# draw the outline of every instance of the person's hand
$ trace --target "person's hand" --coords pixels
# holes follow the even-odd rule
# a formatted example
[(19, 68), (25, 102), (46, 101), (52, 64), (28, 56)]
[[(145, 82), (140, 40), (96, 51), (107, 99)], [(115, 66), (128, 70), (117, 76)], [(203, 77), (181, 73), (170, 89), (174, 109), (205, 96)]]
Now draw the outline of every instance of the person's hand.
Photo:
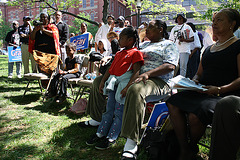
[(44, 29), (44, 25), (40, 25), (40, 30), (43, 31)]
[(112, 58), (111, 56), (107, 56), (105, 57), (100, 60), (100, 65), (104, 66), (108, 61), (108, 60)]
[(34, 32), (35, 30), (35, 32), (40, 30), (40, 26), (35, 26), (33, 30)]
[(67, 74), (67, 72), (62, 70), (59, 70), (59, 73), (62, 74)]
[(27, 21), (27, 26), (31, 26), (31, 25), (30, 21)]
[(126, 86), (120, 93), (121, 93), (121, 98), (125, 97), (128, 89)]
[(102, 95), (103, 93), (104, 83), (105, 82), (101, 81), (99, 87), (99, 91)]
[(179, 40), (180, 42), (184, 42), (185, 40), (182, 35), (181, 37), (180, 35)]
[(144, 73), (140, 75), (135, 81), (135, 83), (138, 83), (142, 81), (143, 81), (145, 85), (146, 83), (146, 82), (149, 78), (148, 74)]
[(28, 36), (27, 35), (23, 33), (19, 36), (24, 37)]
[(204, 91), (202, 92), (210, 95), (217, 95), (218, 93), (218, 87), (214, 86), (202, 86), (205, 88), (209, 90)]

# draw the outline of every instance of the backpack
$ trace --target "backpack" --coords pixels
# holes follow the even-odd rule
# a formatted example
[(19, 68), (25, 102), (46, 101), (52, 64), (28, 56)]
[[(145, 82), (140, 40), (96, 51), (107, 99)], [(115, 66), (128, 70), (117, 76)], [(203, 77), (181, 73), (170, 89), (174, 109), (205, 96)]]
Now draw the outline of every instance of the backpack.
[(169, 118), (169, 116), (165, 121), (163, 125), (158, 127), (152, 128), (151, 127), (147, 129), (143, 136), (143, 138), (140, 144), (140, 148), (146, 152), (148, 156), (148, 160), (174, 160), (178, 159), (179, 153), (180, 153), (180, 149), (177, 138), (173, 129), (172, 128)]

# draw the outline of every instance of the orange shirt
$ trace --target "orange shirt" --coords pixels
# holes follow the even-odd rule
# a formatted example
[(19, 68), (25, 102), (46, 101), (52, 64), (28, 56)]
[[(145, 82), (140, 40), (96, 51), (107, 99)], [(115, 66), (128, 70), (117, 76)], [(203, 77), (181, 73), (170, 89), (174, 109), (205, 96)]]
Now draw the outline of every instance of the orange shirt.
[(120, 76), (126, 72), (132, 70), (132, 65), (137, 62), (141, 62), (141, 65), (145, 64), (144, 63), (143, 54), (136, 48), (130, 48), (132, 49), (124, 50), (120, 51), (116, 53), (115, 57), (110, 67), (109, 72), (111, 75)]

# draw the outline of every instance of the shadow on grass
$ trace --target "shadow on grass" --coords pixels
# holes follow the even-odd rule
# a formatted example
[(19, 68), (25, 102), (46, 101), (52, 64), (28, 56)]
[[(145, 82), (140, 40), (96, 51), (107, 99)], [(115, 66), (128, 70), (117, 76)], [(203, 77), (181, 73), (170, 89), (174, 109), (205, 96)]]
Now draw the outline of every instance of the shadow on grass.
[(30, 104), (30, 103), (38, 101), (42, 96), (41, 94), (28, 94), (23, 97), (23, 95), (13, 96), (8, 97), (4, 97), (4, 98), (8, 98), (14, 103), (19, 105), (23, 105)]
[(39, 111), (43, 113), (47, 113), (55, 116), (64, 115), (65, 115), (70, 118), (74, 120), (77, 119), (79, 119), (85, 116), (86, 115), (77, 115), (69, 111), (68, 112), (69, 108), (73, 105), (72, 104), (69, 100), (67, 100), (63, 103), (61, 104), (57, 103), (51, 99), (52, 100), (47, 100), (49, 101), (44, 102), (40, 105), (39, 105), (32, 107), (26, 107), (23, 109), (31, 110), (35, 110)]
[[(78, 127), (76, 123), (75, 123), (65, 128), (54, 133), (52, 138), (49, 142), (49, 143), (55, 145), (54, 150), (59, 150), (61, 147), (62, 151), (60, 155), (54, 155), (59, 157), (45, 157), (43, 158), (62, 159), (66, 159), (71, 156), (71, 159), (76, 159), (95, 160), (106, 159), (106, 157), (112, 157), (109, 159), (111, 159), (115, 160), (120, 158), (124, 143), (124, 139), (120, 138), (117, 142), (117, 144), (110, 148), (109, 149), (100, 151), (95, 149), (94, 146), (87, 146), (86, 144), (86, 140), (88, 140), (92, 135), (96, 133), (97, 128), (82, 128)], [(56, 151), (51, 151), (54, 152)]]

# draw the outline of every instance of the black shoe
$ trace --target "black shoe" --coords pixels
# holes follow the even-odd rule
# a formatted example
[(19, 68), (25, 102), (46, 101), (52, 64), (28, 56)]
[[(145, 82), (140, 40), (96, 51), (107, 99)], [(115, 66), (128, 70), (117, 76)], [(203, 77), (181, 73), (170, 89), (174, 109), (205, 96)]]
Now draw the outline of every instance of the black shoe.
[(107, 149), (114, 145), (116, 142), (115, 140), (111, 142), (110, 142), (108, 138), (106, 138), (101, 141), (102, 142), (96, 143), (98, 144), (94, 147), (97, 149), (102, 150)]
[(87, 145), (92, 146), (104, 139), (106, 138), (104, 137), (99, 138), (95, 133), (91, 138), (87, 141), (86, 142)]

